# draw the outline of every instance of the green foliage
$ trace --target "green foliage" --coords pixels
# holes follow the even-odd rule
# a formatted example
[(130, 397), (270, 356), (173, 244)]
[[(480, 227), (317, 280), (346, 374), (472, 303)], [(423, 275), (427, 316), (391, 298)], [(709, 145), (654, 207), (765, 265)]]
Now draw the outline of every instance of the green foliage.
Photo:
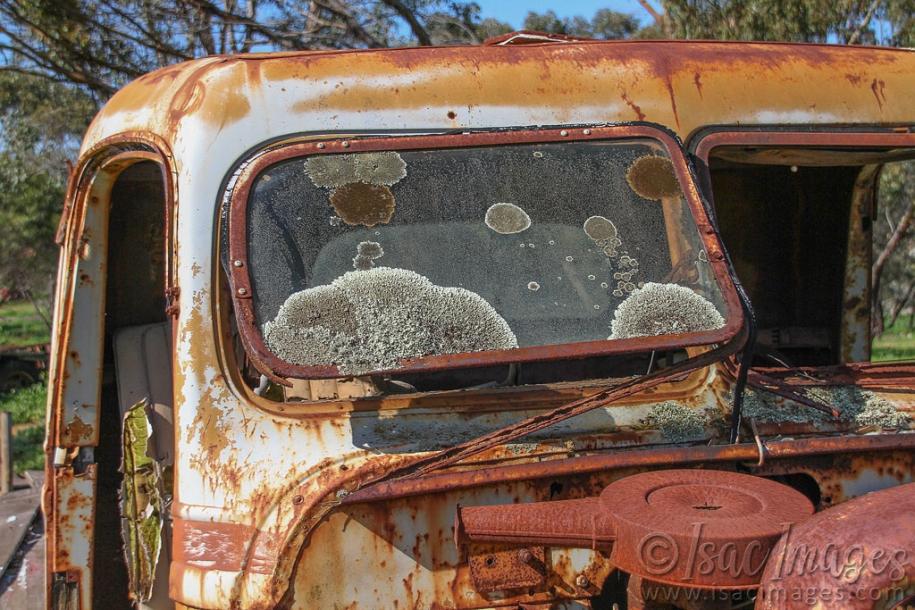
[(42, 469), (44, 462), (43, 444), (45, 428), (46, 382), (42, 381), (30, 386), (0, 395), (0, 411), (11, 412), (13, 424), (13, 433), (12, 446), (14, 471), (20, 474), (26, 470)]
[[(871, 0), (801, 0), (790, 2), (779, 0), (661, 0), (670, 32), (677, 38), (700, 39), (854, 43), (899, 45), (911, 40), (914, 26), (912, 17), (915, 4), (910, 0), (886, 0), (882, 2)], [(878, 27), (878, 23), (889, 27)]]
[(80, 136), (96, 107), (90, 98), (78, 89), (42, 78), (9, 72), (0, 72), (0, 226), (4, 227), (4, 246), (0, 251), (0, 288), (38, 296), (47, 294), (54, 271), (57, 249), (53, 239), (66, 185), (66, 159), (75, 156)]
[(49, 329), (46, 323), (38, 314), (32, 304), (24, 301), (0, 304), (0, 347), (14, 347), (49, 343)]
[(898, 317), (893, 326), (885, 330), (874, 342), (872, 350), (872, 361), (915, 360), (915, 313)]
[(528, 12), (523, 25), (524, 29), (571, 36), (575, 36), (609, 40), (627, 38), (633, 35), (639, 28), (639, 24), (634, 16), (607, 9), (599, 9), (590, 20), (578, 15), (571, 17), (560, 18), (554, 11), (550, 10), (543, 13)]
[(873, 225), (874, 258), (885, 250), (893, 235), (903, 225), (908, 227), (896, 246), (889, 255), (879, 274), (879, 292), (874, 308), (878, 316), (877, 331), (884, 325), (892, 325), (895, 318), (906, 310), (912, 312), (915, 308), (915, 223), (910, 220), (906, 226), (905, 217), (915, 215), (915, 161), (903, 161), (886, 164), (881, 171), (878, 186), (877, 216)]
[(44, 424), (22, 429), (14, 433), (12, 441), (13, 463), (14, 472), (20, 475), (28, 470), (43, 470), (45, 459), (43, 448), (43, 444), (45, 433)]
[(11, 413), (14, 426), (30, 424), (43, 424), (45, 418), (46, 382), (43, 380), (30, 386), (0, 395), (0, 411)]

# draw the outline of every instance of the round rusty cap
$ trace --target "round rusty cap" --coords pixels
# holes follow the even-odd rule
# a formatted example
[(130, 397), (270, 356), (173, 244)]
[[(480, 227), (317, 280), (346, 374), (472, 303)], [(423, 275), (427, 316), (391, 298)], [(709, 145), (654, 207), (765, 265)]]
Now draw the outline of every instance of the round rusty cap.
[(615, 482), (604, 489), (600, 497), (602, 507), (613, 520), (617, 532), (611, 558), (619, 568), (656, 582), (698, 588), (749, 588), (758, 584), (772, 548), (788, 527), (809, 517), (813, 512), (813, 505), (807, 497), (790, 487), (767, 479), (729, 472), (708, 470), (665, 470), (634, 475)]

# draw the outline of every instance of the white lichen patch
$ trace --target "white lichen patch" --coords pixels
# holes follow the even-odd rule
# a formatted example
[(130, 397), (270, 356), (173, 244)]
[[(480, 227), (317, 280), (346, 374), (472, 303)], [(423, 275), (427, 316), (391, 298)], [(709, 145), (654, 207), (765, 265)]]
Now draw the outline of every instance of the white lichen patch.
[(357, 181), (352, 155), (316, 155), (306, 159), (304, 165), (305, 171), (315, 186), (322, 188), (334, 188)]
[(367, 270), (373, 268), (375, 265), (374, 261), (384, 255), (384, 251), (380, 243), (372, 241), (362, 241), (357, 246), (357, 254), (353, 261), (354, 268), (358, 270)]
[(808, 397), (836, 408), (840, 413), (840, 418), (849, 421), (860, 427), (876, 427), (886, 429), (898, 429), (907, 427), (911, 420), (908, 414), (899, 411), (895, 405), (888, 400), (874, 393), (854, 387), (842, 387), (815, 388), (807, 390)]
[[(839, 413), (839, 422), (846, 424), (851, 424), (857, 428), (904, 429), (909, 427), (912, 420), (908, 413), (901, 411), (890, 401), (872, 392), (849, 386), (816, 388), (798, 388), (798, 392), (819, 403), (835, 408)], [(812, 423), (834, 421), (830, 415), (823, 412), (767, 392), (748, 388), (744, 395), (743, 416), (762, 422)]]
[(523, 209), (516, 205), (511, 203), (500, 202), (494, 204), (488, 208), (485, 214), (484, 221), (487, 226), (494, 231), (501, 234), (514, 234), (522, 232), (528, 229), (531, 225), (531, 220), (529, 216)]
[(602, 216), (597, 215), (587, 218), (583, 224), (583, 230), (589, 238), (595, 241), (614, 240), (618, 234), (616, 226), (608, 219)]
[(356, 180), (372, 184), (388, 186), (394, 185), (405, 177), (407, 164), (397, 152), (373, 152), (353, 155)]
[(721, 328), (724, 324), (724, 320), (713, 304), (690, 289), (676, 284), (661, 284), (650, 282), (634, 290), (616, 309), (611, 326), (610, 339), (622, 339), (636, 337), (686, 333)]
[(382, 186), (391, 186), (406, 177), (406, 163), (397, 152), (369, 152), (354, 154), (332, 155), (318, 155), (310, 157), (305, 161), (305, 171), (315, 185), (321, 188), (335, 188), (357, 182)]
[(647, 425), (658, 429), (666, 440), (673, 442), (682, 442), (692, 440), (697, 440), (705, 438), (705, 429), (707, 418), (703, 411), (688, 407), (675, 401), (667, 401), (653, 406), (646, 420)]
[(423, 276), (408, 270), (380, 267), (373, 269), (346, 273), (330, 284), (308, 289), (292, 294), (281, 307), (275, 319), (264, 324), (263, 333), (266, 343), (275, 354), (288, 362), (303, 365), (336, 365), (342, 374), (349, 375), (396, 368), (402, 360), (435, 354), (445, 354), (517, 347), (517, 339), (504, 319), (480, 296), (466, 289), (436, 286)]

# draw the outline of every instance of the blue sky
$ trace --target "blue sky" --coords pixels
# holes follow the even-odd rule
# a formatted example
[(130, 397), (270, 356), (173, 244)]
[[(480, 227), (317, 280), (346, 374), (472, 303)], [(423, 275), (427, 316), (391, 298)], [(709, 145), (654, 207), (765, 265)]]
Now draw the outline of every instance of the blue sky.
[(480, 6), (482, 17), (492, 17), (509, 23), (516, 28), (520, 28), (528, 11), (545, 12), (551, 9), (561, 17), (568, 17), (579, 15), (589, 18), (600, 8), (607, 8), (635, 15), (643, 25), (652, 19), (636, 0), (576, 0), (554, 1), (518, 0), (476, 0)]

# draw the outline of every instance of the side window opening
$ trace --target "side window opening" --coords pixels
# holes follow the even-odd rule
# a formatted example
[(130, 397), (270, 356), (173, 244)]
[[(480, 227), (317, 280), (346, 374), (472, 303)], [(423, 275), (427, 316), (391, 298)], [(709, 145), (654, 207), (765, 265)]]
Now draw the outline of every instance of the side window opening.
[(909, 160), (885, 164), (881, 170), (877, 187), (877, 205), (873, 225), (873, 274), (877, 280), (874, 288), (872, 333), (873, 337), (872, 361), (915, 360), (915, 210), (915, 161)]
[[(723, 241), (733, 260), (737, 275), (749, 293), (758, 321), (757, 363), (761, 366), (819, 366), (870, 360), (874, 320), (870, 280), (871, 264), (882, 239), (874, 227), (878, 226), (886, 203), (873, 197), (887, 175), (900, 176), (900, 170), (892, 168), (912, 161), (892, 162), (912, 153), (896, 150), (836, 150), (723, 146), (713, 149), (708, 162), (717, 217)], [(905, 266), (905, 255), (897, 253), (896, 264)]]
[[(121, 424), (132, 406), (145, 401), (145, 414), (152, 430), (149, 447), (143, 452), (154, 457), (155, 464), (146, 465), (147, 470), (166, 474), (160, 482), (166, 499), (170, 494), (170, 466), (173, 453), (171, 431), (172, 392), (171, 387), (170, 330), (165, 309), (165, 196), (160, 165), (150, 161), (141, 161), (130, 166), (119, 175), (111, 189), (108, 236), (103, 379), (99, 446), (95, 449), (98, 468), (98, 488), (95, 535), (94, 599), (96, 607), (129, 607), (128, 592), (143, 588), (142, 582), (167, 577), (168, 537), (167, 510), (162, 510), (163, 527), (158, 550), (150, 564), (138, 556), (136, 536), (132, 535), (133, 522), (125, 519), (132, 512), (126, 508), (132, 497), (126, 494), (121, 469), (129, 470), (130, 461), (124, 462), (125, 440)], [(167, 581), (158, 581), (153, 595), (167, 597)]]

